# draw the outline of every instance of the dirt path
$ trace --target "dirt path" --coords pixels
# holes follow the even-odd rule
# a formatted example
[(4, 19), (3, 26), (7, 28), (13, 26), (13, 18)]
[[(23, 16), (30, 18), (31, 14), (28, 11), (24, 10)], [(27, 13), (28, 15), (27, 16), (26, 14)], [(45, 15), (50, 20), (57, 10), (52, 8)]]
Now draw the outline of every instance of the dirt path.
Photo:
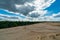
[(0, 29), (0, 40), (60, 40), (60, 27), (54, 26), (52, 26), (48, 24), (43, 23), (39, 23), (39, 24), (28, 25), (26, 26), (22, 26), (11, 28), (4, 29)]

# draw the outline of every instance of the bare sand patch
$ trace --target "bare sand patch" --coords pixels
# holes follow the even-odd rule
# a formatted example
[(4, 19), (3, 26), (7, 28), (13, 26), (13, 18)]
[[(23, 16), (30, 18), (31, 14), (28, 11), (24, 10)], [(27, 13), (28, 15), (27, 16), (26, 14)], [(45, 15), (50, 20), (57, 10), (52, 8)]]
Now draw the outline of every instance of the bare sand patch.
[(0, 40), (60, 40), (60, 27), (54, 26), (50, 25), (52, 24), (44, 23), (39, 23), (37, 24), (29, 25), (16, 27), (4, 29), (0, 29)]

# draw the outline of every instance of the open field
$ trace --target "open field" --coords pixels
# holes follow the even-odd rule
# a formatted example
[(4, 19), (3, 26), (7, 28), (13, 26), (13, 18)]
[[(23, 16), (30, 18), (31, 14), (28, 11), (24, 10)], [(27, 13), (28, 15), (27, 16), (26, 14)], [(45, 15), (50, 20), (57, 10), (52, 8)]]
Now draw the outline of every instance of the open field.
[(34, 24), (22, 26), (14, 27), (10, 28), (0, 29), (0, 40), (60, 40), (60, 23), (36, 23), (38, 24)]
[(60, 23), (48, 23), (49, 25), (56, 26), (60, 26)]

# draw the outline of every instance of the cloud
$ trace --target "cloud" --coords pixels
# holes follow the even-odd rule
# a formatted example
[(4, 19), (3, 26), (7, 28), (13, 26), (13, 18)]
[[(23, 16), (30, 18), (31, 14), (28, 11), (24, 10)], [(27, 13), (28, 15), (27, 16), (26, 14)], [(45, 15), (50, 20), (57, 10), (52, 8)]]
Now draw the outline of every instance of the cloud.
[(31, 3), (31, 2), (35, 0), (15, 0), (16, 5), (17, 4), (21, 4), (22, 5), (27, 2)]
[[(54, 13), (50, 16), (39, 16), (39, 14), (34, 14), (34, 13), (30, 15), (34, 15), (34, 17), (36, 17), (35, 16), (39, 18), (35, 18), (31, 17), (25, 16), (21, 14), (17, 13), (16, 14), (15, 16), (3, 14), (2, 15), (0, 11), (0, 21), (34, 21), (32, 22), (39, 21), (60, 21), (60, 12), (54, 14)], [(12, 13), (10, 14), (15, 14), (15, 13), (7, 11), (7, 10), (4, 11), (7, 12), (5, 11), (9, 12), (6, 14)]]
[(30, 12), (33, 11), (34, 7), (32, 7), (28, 5), (29, 6), (23, 6), (18, 8), (18, 10), (21, 14), (26, 15)]
[[(17, 21), (51, 21), (54, 20), (54, 17), (57, 16), (57, 14), (55, 15), (54, 13), (52, 16), (44, 16), (46, 13), (49, 13), (48, 10), (43, 10), (52, 5), (52, 3), (54, 3), (56, 0), (35, 0), (33, 1), (31, 0), (33, 2), (29, 2), (27, 1), (22, 4), (19, 3), (18, 4), (15, 4), (17, 10), (18, 10), (18, 13), (17, 12), (11, 12), (12, 11), (4, 10), (4, 11), (2, 10), (3, 12), (2, 13), (0, 13), (1, 16), (0, 17), (3, 17), (3, 19), (8, 20), (8, 21), (14, 21), (15, 20), (16, 21), (17, 20)], [(1, 10), (0, 11), (1, 12)], [(6, 12), (4, 13), (4, 12)], [(3, 15), (2, 14), (3, 13)], [(58, 14), (60, 14), (58, 13)]]
[(32, 0), (34, 1), (30, 0), (33, 2), (30, 2), (26, 1), (25, 3), (21, 5), (19, 4), (15, 4), (15, 5), (17, 9), (18, 10), (20, 10), (18, 11), (25, 15), (27, 15), (31, 13), (31, 14), (37, 12), (35, 13), (39, 13), (41, 16), (47, 13), (46, 9), (45, 11), (44, 9), (45, 9), (51, 5), (51, 4), (55, 2), (55, 0)]
[(37, 18), (30, 18), (30, 21), (35, 21), (33, 22), (38, 21), (60, 21), (60, 12), (56, 13), (53, 13), (52, 11), (52, 15), (48, 16), (41, 16)]
[[(60, 12), (56, 13), (52, 13), (52, 15), (50, 16), (44, 16), (44, 18), (46, 18), (46, 21), (49, 21), (47, 20), (52, 21), (60, 21)], [(45, 20), (45, 19), (44, 19), (44, 20)]]
[(23, 18), (27, 17), (21, 14), (8, 11), (9, 10), (0, 9), (0, 19), (2, 19), (8, 21), (18, 21), (22, 20), (21, 21), (25, 19)]
[(52, 15), (54, 17), (60, 17), (60, 12), (57, 13)]
[(50, 17), (54, 17), (51, 19), (54, 21), (60, 21), (60, 12), (54, 14)]
[(51, 5), (51, 4), (55, 2), (55, 0), (47, 0), (49, 1), (43, 0), (36, 0), (31, 4), (35, 7), (33, 11), (29, 12), (29, 14), (34, 14), (32, 13), (40, 14), (40, 16), (42, 16), (48, 12), (47, 10), (43, 10), (45, 9)]

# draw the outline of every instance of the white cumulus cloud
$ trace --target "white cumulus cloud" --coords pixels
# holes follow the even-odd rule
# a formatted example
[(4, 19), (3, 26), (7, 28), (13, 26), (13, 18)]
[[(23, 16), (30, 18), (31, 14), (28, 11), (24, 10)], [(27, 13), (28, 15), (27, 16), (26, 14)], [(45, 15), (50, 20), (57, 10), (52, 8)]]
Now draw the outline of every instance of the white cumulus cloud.
[[(47, 12), (46, 10), (43, 10), (50, 6), (51, 4), (55, 2), (55, 0), (35, 0), (31, 2), (26, 2), (22, 5), (15, 4), (15, 6), (16, 6), (17, 10), (21, 11), (21, 10), (24, 10), (23, 12), (27, 9), (28, 11), (29, 9), (26, 8), (25, 10), (23, 6), (23, 5), (25, 6), (28, 6), (29, 8), (32, 9), (31, 7), (34, 7), (35, 8), (27, 13), (28, 16), (28, 15), (36, 12), (37, 14), (40, 14), (41, 17), (42, 15), (46, 14)], [(19, 10), (22, 7), (22, 9), (21, 10)], [(30, 6), (30, 7), (29, 7)], [(23, 14), (23, 13), (22, 14)]]
[[(20, 14), (19, 13), (16, 13), (16, 15), (17, 17), (15, 17), (15, 18), (18, 18), (18, 21), (50, 21), (50, 20), (53, 20), (54, 16), (57, 16), (54, 14), (52, 16), (44, 16), (44, 14), (48, 13), (48, 10), (43, 10), (49, 7), (49, 6), (51, 6), (53, 2), (54, 3), (56, 0), (35, 0), (33, 1), (31, 0), (32, 2), (26, 2), (24, 4), (15, 4), (17, 10), (20, 12)], [(14, 16), (12, 17), (12, 16), (9, 17), (7, 16), (8, 18), (5, 19), (11, 20), (9, 18), (14, 18)], [(14, 12), (10, 12), (11, 11), (5, 10), (6, 11), (10, 13), (13, 13), (14, 14)], [(22, 17), (26, 17), (25, 19), (22, 19)], [(34, 17), (36, 17), (35, 19)], [(19, 15), (21, 15), (19, 16)], [(12, 20), (14, 20), (12, 19)], [(25, 14), (26, 14), (26, 15)], [(18, 16), (17, 15), (18, 15)], [(24, 15), (25, 15), (25, 16)]]

